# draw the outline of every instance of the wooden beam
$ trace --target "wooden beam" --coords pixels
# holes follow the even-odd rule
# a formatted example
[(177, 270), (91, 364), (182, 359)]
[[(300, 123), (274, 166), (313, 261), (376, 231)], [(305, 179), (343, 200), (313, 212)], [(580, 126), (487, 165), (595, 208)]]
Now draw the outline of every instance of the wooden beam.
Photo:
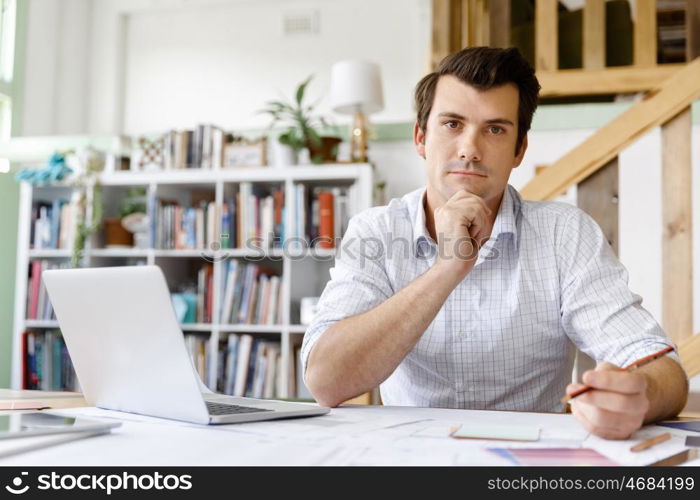
[(648, 67), (657, 65), (657, 31), (656, 0), (636, 0), (636, 13), (634, 27), (634, 64), (639, 67)]
[(520, 191), (524, 198), (532, 200), (544, 200), (553, 198), (562, 191), (590, 176), (594, 172), (617, 156), (625, 147), (650, 130), (665, 123), (690, 106), (694, 100), (700, 98), (700, 87), (697, 83), (700, 79), (700, 58), (693, 62), (685, 65), (659, 87), (648, 94), (645, 99), (637, 103), (609, 123), (599, 129), (583, 143), (570, 151), (533, 179)]
[(696, 0), (687, 0), (686, 5), (686, 61), (691, 61), (700, 56), (700, 3)]
[(493, 47), (505, 48), (510, 46), (511, 16), (511, 0), (492, 0), (488, 2), (489, 30), (489, 45)]
[(587, 0), (584, 5), (583, 16), (583, 67), (588, 70), (593, 69), (600, 69), (605, 67), (605, 21), (605, 0)]
[(432, 5), (432, 34), (431, 61), (432, 69), (436, 68), (440, 61), (450, 53), (450, 0), (433, 0)]
[(476, 39), (477, 45), (484, 46), (488, 46), (490, 38), (490, 33), (489, 29), (490, 27), (489, 14), (486, 0), (474, 0), (476, 14), (475, 18), (476, 22)]
[(555, 72), (538, 72), (537, 77), (542, 88), (540, 97), (554, 97), (578, 95), (593, 95), (644, 92), (658, 87), (685, 64), (665, 64), (647, 68), (638, 68), (633, 66), (623, 67), (613, 67), (597, 70), (582, 70), (578, 69), (562, 70)]
[(461, 21), (462, 13), (462, 0), (450, 0), (449, 11), (449, 42), (448, 53), (452, 53), (462, 49), (464, 46), (462, 43)]
[(678, 342), (691, 336), (693, 331), (692, 210), (691, 111), (689, 107), (662, 126), (662, 220), (663, 224), (662, 247), (662, 325), (674, 341)]
[(464, 48), (469, 47), (473, 45), (473, 29), (471, 25), (473, 21), (472, 18), (472, 14), (470, 4), (472, 0), (460, 0), (460, 25), (461, 47)]
[(580, 182), (577, 187), (577, 205), (587, 213), (597, 222), (614, 251), (618, 255), (619, 239), (618, 207), (619, 193), (619, 165), (618, 158), (614, 159), (587, 178)]
[(681, 341), (678, 345), (678, 352), (683, 365), (689, 378), (693, 377), (700, 374), (700, 333), (699, 333)]
[[(619, 243), (619, 160), (616, 158), (577, 185), (577, 205), (595, 220), (601, 228), (606, 238), (617, 255), (618, 253)], [(575, 380), (580, 381), (584, 372), (595, 368), (597, 362), (582, 352), (578, 351), (575, 366)]]
[(537, 0), (535, 3), (535, 58), (537, 71), (556, 71), (558, 67), (558, 4), (557, 0)]

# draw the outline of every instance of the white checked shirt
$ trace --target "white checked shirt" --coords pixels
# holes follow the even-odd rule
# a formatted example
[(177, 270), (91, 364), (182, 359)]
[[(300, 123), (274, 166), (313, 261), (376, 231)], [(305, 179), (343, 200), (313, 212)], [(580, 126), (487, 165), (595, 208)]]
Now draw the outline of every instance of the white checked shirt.
[[(584, 211), (563, 202), (525, 202), (510, 184), (505, 190), (490, 238), (480, 250), (476, 265), (450, 295), (413, 349), (379, 388), (385, 405), (558, 412), (565, 406), (559, 401), (571, 379), (576, 346), (594, 359), (622, 366), (673, 344), (649, 312), (641, 306), (641, 297), (629, 291), (627, 271), (615, 256), (598, 225)], [(340, 320), (372, 309), (415, 280), (434, 263), (438, 247), (426, 231), (424, 207), (425, 187), (393, 200), (386, 206), (369, 208), (352, 218), (319, 303), (319, 310), (305, 333), (301, 354), (304, 370), (313, 345), (328, 327)]]

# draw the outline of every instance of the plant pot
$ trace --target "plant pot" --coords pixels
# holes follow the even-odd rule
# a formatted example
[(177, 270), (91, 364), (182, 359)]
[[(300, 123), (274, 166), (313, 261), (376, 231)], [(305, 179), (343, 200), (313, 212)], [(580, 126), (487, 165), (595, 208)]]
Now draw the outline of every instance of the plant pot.
[(298, 162), (298, 156), (295, 150), (289, 146), (281, 143), (277, 140), (271, 140), (271, 154), (273, 161), (273, 165), (276, 167), (285, 167), (297, 164)]
[(133, 235), (123, 227), (120, 218), (113, 218), (103, 220), (105, 239), (105, 247), (109, 248), (116, 247), (133, 247)]
[(307, 141), (307, 145), (312, 163), (331, 163), (336, 162), (337, 158), (338, 145), (342, 142), (342, 139), (336, 137), (322, 136), (320, 144), (315, 143), (312, 141)]

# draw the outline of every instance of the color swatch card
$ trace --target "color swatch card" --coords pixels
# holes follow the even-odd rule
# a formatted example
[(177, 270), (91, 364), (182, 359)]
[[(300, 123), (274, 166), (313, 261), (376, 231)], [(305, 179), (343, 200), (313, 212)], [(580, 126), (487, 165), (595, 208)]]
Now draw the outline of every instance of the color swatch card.
[(532, 466), (615, 466), (619, 465), (593, 449), (581, 448), (490, 448), (489, 451), (509, 460), (515, 465)]
[(454, 438), (463, 439), (505, 440), (520, 441), (539, 441), (540, 428), (532, 426), (502, 425), (496, 425), (476, 423), (469, 423), (452, 430), (450, 436)]

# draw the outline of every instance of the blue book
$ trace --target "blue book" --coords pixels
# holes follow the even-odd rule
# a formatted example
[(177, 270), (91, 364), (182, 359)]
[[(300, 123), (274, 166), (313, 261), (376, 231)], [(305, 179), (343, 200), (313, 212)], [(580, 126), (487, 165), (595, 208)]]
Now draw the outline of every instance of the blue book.
[(237, 364), (237, 360), (239, 337), (237, 334), (232, 333), (228, 335), (228, 340), (226, 360), (225, 377), (224, 393), (230, 395), (234, 395), (235, 379)]
[(63, 202), (59, 200), (55, 200), (52, 205), (50, 213), (50, 241), (49, 248), (58, 249), (58, 242), (60, 223), (61, 205), (62, 207)]
[(257, 359), (258, 355), (258, 351), (262, 345), (260, 339), (254, 339), (250, 354), (248, 369), (246, 381), (245, 397), (252, 397), (253, 393), (253, 387), (256, 364)]
[(52, 343), (52, 390), (59, 391), (63, 388), (61, 386), (62, 352), (62, 337), (58, 336), (53, 338)]
[(157, 220), (157, 208), (156, 199), (154, 194), (149, 194), (147, 202), (147, 208), (149, 220), (150, 232), (150, 244), (151, 248), (156, 248)]
[(221, 224), (221, 231), (220, 242), (221, 248), (226, 249), (231, 248), (230, 244), (232, 236), (230, 232), (230, 217), (229, 210), (227, 205), (225, 205), (223, 211), (222, 219)]
[(257, 265), (252, 264), (247, 266), (244, 285), (242, 292), (242, 298), (239, 311), (238, 309), (238, 323), (246, 323), (249, 305), (252, 299), (251, 295), (253, 290), (253, 283), (255, 279), (257, 269)]

